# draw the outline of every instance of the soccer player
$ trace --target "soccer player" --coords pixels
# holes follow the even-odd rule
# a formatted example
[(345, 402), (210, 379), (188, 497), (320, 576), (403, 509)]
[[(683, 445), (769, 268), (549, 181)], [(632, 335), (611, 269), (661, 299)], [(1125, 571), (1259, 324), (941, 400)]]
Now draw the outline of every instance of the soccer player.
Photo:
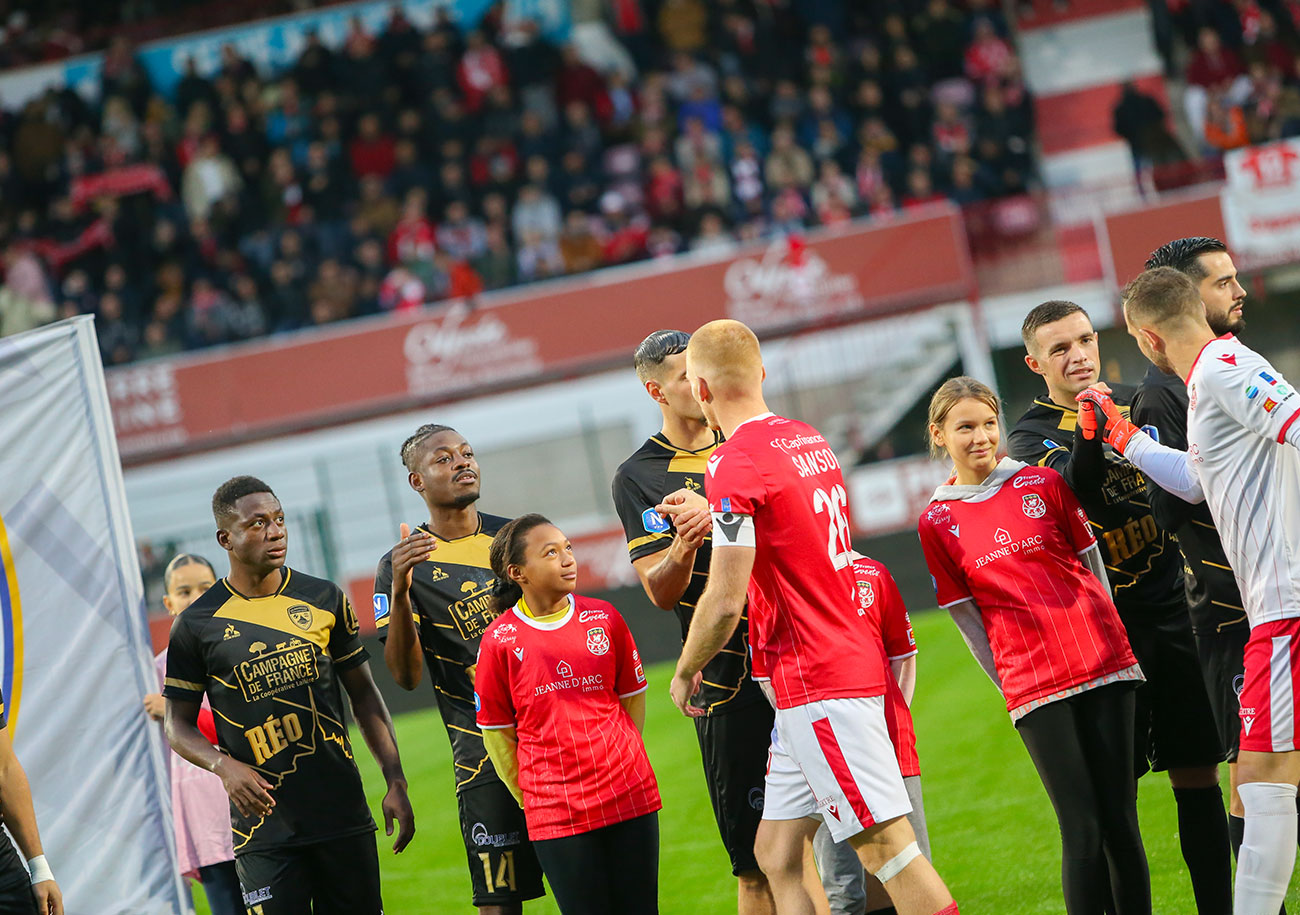
[[(1244, 668), (1244, 652), (1250, 629), (1240, 591), (1207, 506), (1192, 505), (1153, 484), (1147, 488), (1153, 516), (1161, 527), (1175, 533), (1184, 558), (1189, 612), (1203, 674), (1228, 763), (1231, 789), (1229, 828), (1234, 857), (1239, 850), (1244, 826), (1241, 803), (1236, 791), (1238, 743), (1240, 729), (1238, 693)], [(1246, 294), (1224, 243), (1209, 237), (1190, 237), (1173, 240), (1152, 253), (1145, 265), (1147, 269), (1165, 265), (1181, 271), (1197, 284), (1209, 326), (1217, 335), (1241, 333), (1245, 326), (1244, 305)], [(1130, 420), (1169, 448), (1187, 450), (1187, 389), (1182, 378), (1150, 365), (1132, 401)]]
[[(762, 393), (764, 371), (757, 337), (740, 321), (710, 321), (694, 333), (686, 350), (688, 378), (711, 428), (721, 431), (727, 440), (712, 453), (706, 472), (706, 493), (714, 521), (709, 581), (699, 602), (669, 692), (682, 713), (698, 718), (704, 711), (690, 702), (700, 687), (702, 669), (731, 638), (748, 599), (751, 646), (766, 677), (780, 748), (802, 772), (801, 779), (766, 784), (764, 817), (756, 839), (756, 857), (770, 882), (778, 913), (806, 915), (813, 907), (803, 883), (803, 849), (823, 817), (836, 841), (851, 840), (864, 866), (881, 880), (901, 915), (952, 915), (958, 908), (940, 877), (921, 853), (905, 814), (911, 809), (886, 726), (883, 700), (887, 671), (867, 628), (857, 617), (846, 490), (835, 454), (815, 428), (768, 412)], [(770, 808), (790, 818), (771, 819)]]
[(1238, 915), (1272, 915), (1283, 901), (1295, 861), (1297, 836), (1295, 809), (1300, 763), (1295, 695), (1300, 668), (1300, 453), (1300, 396), (1269, 362), (1231, 335), (1217, 336), (1210, 326), (1196, 284), (1175, 269), (1159, 266), (1140, 275), (1124, 291), (1124, 311), (1129, 332), (1152, 363), (1187, 380), (1189, 403), (1186, 453), (1160, 446), (1126, 420), (1104, 392), (1089, 389), (1079, 397), (1096, 404), (1106, 417), (1105, 437), (1159, 485), (1191, 502), (1207, 502), (1232, 568), (1237, 574), (1251, 627), (1239, 713), (1242, 727), (1238, 760), (1238, 791), (1244, 808), (1245, 828), (1239, 855), (1234, 912)]
[(500, 613), (481, 640), (476, 685), (477, 720), (497, 771), (524, 809), (529, 834), (562, 915), (651, 915), (658, 912), (659, 792), (641, 735), (644, 726), (646, 679), (636, 646), (623, 618), (610, 603), (576, 595), (578, 565), (568, 538), (543, 516), (528, 513), (500, 529), (491, 546), (494, 604)]
[(0, 818), (13, 841), (0, 833), (0, 912), (16, 915), (63, 915), (64, 907), (61, 893), (43, 851), (33, 808), (29, 783), (23, 767), (15, 756), (7, 725), (3, 696), (0, 696)]
[[(857, 590), (858, 614), (870, 627), (883, 659), (891, 674), (886, 683), (886, 722), (912, 809), (908, 816), (922, 854), (932, 860), (924, 811), (915, 733), (910, 706), (915, 687), (917, 648), (906, 606), (892, 576), (885, 565), (855, 552), (852, 563)], [(887, 894), (877, 879), (864, 880), (865, 873), (850, 843), (831, 841), (828, 827), (823, 823), (816, 832), (813, 842), (822, 881), (833, 915), (849, 915), (854, 912), (885, 913), (893, 910)]]
[[(704, 589), (709, 565), (711, 518), (706, 507), (672, 529), (655, 508), (669, 496), (683, 489), (698, 493), (703, 491), (706, 464), (717, 442), (690, 390), (685, 371), (685, 352), (690, 336), (682, 331), (662, 330), (649, 335), (637, 348), (634, 359), (637, 377), (662, 413), (662, 427), (617, 469), (612, 485), (614, 502), (625, 531), (630, 557), (650, 600), (661, 609), (676, 612), (684, 640), (697, 602)], [(717, 823), (738, 883), (738, 912), (742, 915), (770, 912), (773, 898), (754, 857), (754, 840), (761, 817), (763, 786), (774, 713), (750, 675), (747, 645), (748, 623), (743, 613), (734, 635), (704, 669), (698, 704), (706, 713), (694, 719), (708, 791)]]
[[(168, 647), (165, 724), (171, 747), (190, 762), (219, 775), (230, 798), (236, 866), (248, 915), (382, 915), (378, 857), (372, 821), (348, 736), (340, 684), (347, 690), (355, 719), (388, 784), (382, 807), (390, 836), (398, 823), (394, 852), (404, 849), (414, 833), (414, 822), (391, 720), (370, 674), (356, 616), (340, 588), (286, 567), (288, 532), (281, 504), (266, 484), (250, 476), (237, 476), (218, 487), (212, 499), (217, 541), (229, 553), (230, 573), (196, 600), (174, 621)], [(217, 748), (196, 727), (205, 693), (216, 716)]]
[(1152, 912), (1149, 875), (1138, 823), (1133, 758), (1135, 685), (1143, 678), (1108, 590), (1102, 558), (1083, 509), (1057, 472), (997, 456), (1000, 438), (998, 397), (985, 385), (966, 376), (945, 381), (930, 401), (929, 420), (932, 453), (949, 455), (955, 466), (953, 481), (938, 488), (917, 526), (940, 606), (948, 608), (975, 658), (1004, 696), (1007, 708), (1056, 812), (1062, 840), (1062, 886), (1068, 915), (1102, 915), (1112, 894), (1119, 915)]
[(509, 519), (479, 512), (480, 472), (472, 447), (458, 432), (444, 425), (421, 425), (401, 446), (400, 457), (408, 472), (408, 484), (424, 501), (428, 520), (412, 531), (403, 523), (400, 542), (380, 559), (374, 585), (375, 620), (387, 667), (398, 684), (409, 691), (418, 688), (426, 665), (451, 748), (458, 810), (472, 888), (472, 900), (482, 915), (520, 915), (524, 901), (544, 895), (541, 867), (529, 842), (524, 815), (492, 766), (475, 721), (474, 676), (480, 639), (497, 613), (490, 594), (494, 580), (488, 552), (493, 538)]
[[(193, 765), (173, 751), (170, 755), (171, 792), (175, 839), (181, 875), (196, 876), (202, 884), (212, 915), (246, 915), (234, 860), (228, 797), (220, 777)], [(176, 617), (217, 582), (215, 571), (207, 559), (182, 552), (171, 559), (164, 570), (164, 606), (171, 617)], [(205, 696), (196, 722), (202, 734), (214, 745), (217, 740), (213, 713)], [(164, 718), (165, 702), (161, 694), (151, 694), (144, 698), (145, 711), (158, 722)], [(160, 683), (165, 680), (167, 652), (165, 648), (155, 659)]]
[[(1074, 396), (1098, 380), (1100, 360), (1097, 336), (1086, 312), (1072, 302), (1049, 301), (1031, 310), (1022, 324), (1027, 366), (1046, 381), (1047, 394), (1036, 399), (1011, 431), (1008, 450), (1012, 459), (1058, 470), (1086, 511), (1098, 539), (1116, 605), (1146, 680), (1137, 693), (1135, 760), (1138, 775), (1167, 769), (1177, 805), (1180, 843), (1200, 913), (1227, 912), (1231, 898), (1231, 856), (1227, 822), (1217, 768), (1224, 755), (1201, 670), (1187, 609), (1182, 557), (1173, 538), (1154, 519), (1141, 473), (1096, 437), (1075, 434), (1079, 413)], [(1134, 389), (1116, 385), (1116, 397), (1126, 410)]]

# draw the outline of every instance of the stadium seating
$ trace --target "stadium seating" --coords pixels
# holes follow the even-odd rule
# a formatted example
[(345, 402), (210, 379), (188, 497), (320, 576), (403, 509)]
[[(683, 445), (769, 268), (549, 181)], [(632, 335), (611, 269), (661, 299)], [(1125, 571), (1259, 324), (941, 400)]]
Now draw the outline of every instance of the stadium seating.
[(943, 198), (974, 206), (1034, 187), (1033, 104), (998, 6), (986, 0), (903, 3), (881, 18), (848, 3), (769, 3), (631, 0), (608, 4), (604, 43), (556, 47), (528, 22), (504, 22), (493, 14), (466, 32), (444, 19), (419, 29), (396, 9), (373, 34), (356, 19), (339, 46), (309, 39), (294, 65), (271, 73), (223, 46), (219, 71), (206, 78), (191, 64), (167, 94), (155, 87), (135, 48), (120, 36), (107, 45), (97, 100), (54, 89), (0, 115), (0, 238), (7, 280), (0, 296), (0, 333), (80, 313), (95, 313), (106, 365), (285, 331), (688, 250), (723, 251), (737, 242), (860, 217), (874, 218)]

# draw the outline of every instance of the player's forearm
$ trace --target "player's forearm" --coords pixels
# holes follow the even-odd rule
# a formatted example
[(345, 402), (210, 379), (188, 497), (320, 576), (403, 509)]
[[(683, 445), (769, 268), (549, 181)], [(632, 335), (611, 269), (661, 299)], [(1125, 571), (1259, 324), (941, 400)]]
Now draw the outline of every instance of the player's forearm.
[(197, 727), (198, 704), (193, 704), (193, 716), (183, 713), (178, 714), (174, 707), (174, 700), (168, 700), (164, 718), (165, 733), (172, 749), (183, 758), (197, 766), (209, 771), (215, 771), (217, 765), (225, 756), (204, 737)]
[(735, 632), (744, 609), (744, 596), (734, 597), (717, 594), (710, 594), (707, 589), (697, 607), (677, 667), (677, 674), (689, 677), (702, 670), (727, 643)]
[(24, 770), (16, 758), (11, 755), (0, 776), (0, 818), (11, 833), (26, 861), (43, 854), (30, 791), (30, 786)]
[(516, 728), (483, 728), (484, 747), (498, 776), (522, 809), (523, 799), (518, 780), (518, 742)]
[(620, 698), (620, 702), (632, 720), (639, 733), (644, 733), (646, 706), (646, 692), (642, 691), (634, 695)]
[(405, 781), (393, 724), (385, 704), (367, 670), (363, 676), (359, 673), (366, 669), (366, 664), (345, 673), (342, 678), (348, 691), (356, 723), (372, 755), (389, 785), (397, 781)]
[(672, 543), (658, 563), (652, 567), (645, 576), (643, 583), (647, 594), (656, 607), (666, 611), (672, 611), (689, 586), (694, 566), (696, 548), (687, 546), (681, 537), (674, 537)]
[(1132, 463), (1148, 478), (1167, 491), (1191, 503), (1203, 502), (1205, 497), (1199, 478), (1192, 468), (1186, 452), (1178, 451), (1159, 444), (1140, 430), (1133, 435), (1126, 446), (1125, 457)]
[(422, 678), (423, 668), (418, 633), (415, 625), (409, 591), (398, 592), (395, 588), (392, 598), (392, 605), (384, 649), (385, 664), (397, 684), (407, 690), (413, 690), (419, 686)]
[[(1068, 460), (1059, 469), (1066, 483), (1081, 499), (1094, 493), (1100, 489), (1104, 478), (1105, 458), (1102, 439), (1099, 433), (1092, 439), (1085, 439), (1081, 432), (1076, 428)], [(1092, 409), (1091, 405), (1083, 405), (1083, 409)]]
[(916, 655), (909, 657), (890, 661), (891, 671), (898, 685), (906, 703), (910, 706), (914, 695), (916, 679)]

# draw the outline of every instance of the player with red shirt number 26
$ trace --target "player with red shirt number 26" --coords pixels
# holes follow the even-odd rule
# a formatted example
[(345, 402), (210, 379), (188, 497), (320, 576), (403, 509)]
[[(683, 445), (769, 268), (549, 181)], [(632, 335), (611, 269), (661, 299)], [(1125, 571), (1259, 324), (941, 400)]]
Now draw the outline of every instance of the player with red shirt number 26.
[(578, 566), (570, 543), (561, 531), (539, 514), (527, 514), (507, 524), (495, 535), (490, 551), (495, 604), (500, 613), (481, 638), (475, 678), (477, 721), (497, 773), (523, 806), (529, 837), (563, 915), (652, 915), (657, 912), (658, 828), (659, 793), (641, 735), (644, 726), (646, 678), (634, 641), (620, 613), (607, 602), (575, 595)]
[(937, 489), (918, 526), (926, 561), (934, 578), (938, 603), (949, 610), (974, 656), (1004, 696), (1008, 710), (1057, 813), (1063, 845), (1062, 881), (1067, 915), (1102, 915), (1112, 894), (1119, 915), (1151, 915), (1149, 872), (1138, 826), (1135, 776), (1132, 765), (1136, 685), (1143, 677), (1106, 584), (1105, 569), (1086, 515), (1059, 473), (999, 457), (999, 402), (993, 391), (972, 377), (957, 377), (946, 381), (933, 396), (929, 412), (932, 453), (947, 453), (956, 466), (953, 481)]
[(705, 487), (715, 524), (708, 584), (697, 605), (670, 690), (674, 702), (685, 715), (699, 714), (689, 700), (700, 687), (700, 671), (733, 634), (748, 595), (749, 634), (756, 670), (770, 677), (764, 688), (777, 711), (773, 750), (791, 758), (805, 777), (766, 784), (763, 817), (756, 839), (755, 855), (770, 884), (778, 912), (802, 915), (815, 911), (803, 883), (803, 848), (823, 819), (835, 840), (849, 840), (865, 867), (879, 878), (901, 915), (954, 915), (958, 908), (938, 874), (921, 853), (906, 817), (910, 806), (885, 721), (884, 696), (888, 671), (870, 632), (858, 617), (846, 490), (837, 459), (825, 439), (810, 426), (769, 413), (762, 395), (764, 372), (757, 337), (743, 323), (727, 320), (707, 323), (693, 334), (686, 351), (687, 377), (709, 423), (726, 437), (707, 463)]

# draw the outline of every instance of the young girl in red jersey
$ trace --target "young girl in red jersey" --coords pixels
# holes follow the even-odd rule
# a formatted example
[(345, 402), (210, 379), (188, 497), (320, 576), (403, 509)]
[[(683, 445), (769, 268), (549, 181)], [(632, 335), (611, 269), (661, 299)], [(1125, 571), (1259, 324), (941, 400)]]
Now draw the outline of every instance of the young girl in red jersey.
[(1058, 473), (999, 457), (999, 401), (991, 389), (972, 378), (958, 376), (941, 385), (930, 403), (929, 430), (932, 453), (947, 453), (956, 466), (953, 480), (937, 489), (919, 523), (920, 538), (941, 606), (950, 611), (973, 655), (1005, 697), (1006, 705), (1055, 809), (1062, 837), (1062, 882), (1068, 915), (1102, 915), (1111, 893), (1119, 915), (1150, 915), (1152, 905), (1146, 857), (1138, 827), (1135, 778), (1132, 766), (1136, 683), (1143, 678), (1110, 595), (1101, 557), (1085, 513)]
[(539, 514), (527, 514), (507, 524), (496, 534), (490, 549), (491, 568), (497, 577), (493, 592), (500, 614), (483, 635), (475, 672), (477, 720), (496, 771), (524, 809), (529, 836), (563, 915), (650, 915), (657, 912), (658, 812), (662, 804), (641, 735), (644, 724), (646, 679), (635, 643), (622, 617), (610, 603), (576, 595), (577, 563), (565, 534)]

